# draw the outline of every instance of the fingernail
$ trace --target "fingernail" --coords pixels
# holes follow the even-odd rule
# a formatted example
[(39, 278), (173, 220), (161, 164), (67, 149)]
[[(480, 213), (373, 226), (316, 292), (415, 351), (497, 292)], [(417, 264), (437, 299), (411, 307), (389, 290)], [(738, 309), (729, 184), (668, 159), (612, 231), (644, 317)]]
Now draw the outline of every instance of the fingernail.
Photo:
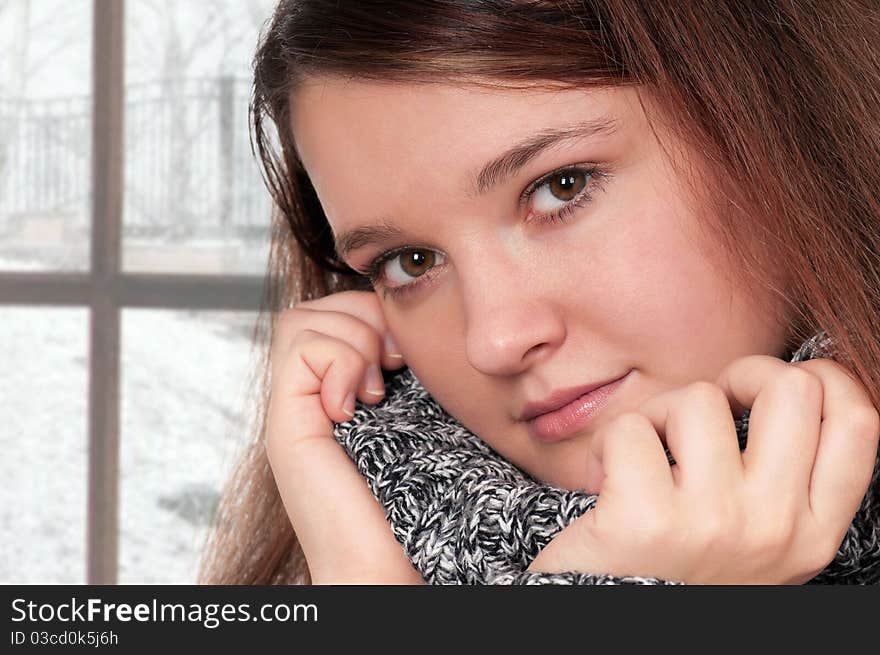
[(342, 411), (351, 417), (355, 416), (354, 415), (355, 401), (355, 392), (350, 392), (346, 398), (343, 404)]
[(371, 364), (368, 368), (365, 377), (366, 392), (378, 396), (384, 395), (385, 391), (385, 386), (384, 379), (380, 370), (376, 364)]
[(401, 358), (404, 356), (399, 352), (399, 348), (390, 333), (386, 333), (384, 337), (384, 345), (387, 356), (395, 358)]

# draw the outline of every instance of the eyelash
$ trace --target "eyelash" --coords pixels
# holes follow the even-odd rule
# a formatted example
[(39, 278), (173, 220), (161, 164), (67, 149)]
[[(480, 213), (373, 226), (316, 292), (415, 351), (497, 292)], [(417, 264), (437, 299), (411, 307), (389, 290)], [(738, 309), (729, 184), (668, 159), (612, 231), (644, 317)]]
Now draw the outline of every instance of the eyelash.
[[(572, 199), (556, 211), (530, 219), (546, 224), (566, 221), (573, 212), (592, 202), (594, 191), (601, 188), (601, 183), (608, 177), (608, 173), (602, 171), (595, 165), (589, 166), (567, 166), (550, 172), (529, 185), (521, 194), (520, 207), (526, 204), (538, 189), (547, 184), (558, 174), (572, 172), (587, 174), (587, 180), (583, 189)], [(372, 260), (362, 272), (374, 286), (382, 282), (384, 265), (398, 255), (411, 250), (420, 250), (416, 247), (404, 246), (384, 252)], [(395, 302), (415, 291), (430, 279), (430, 271), (415, 279), (418, 281), (394, 287), (382, 286), (383, 298), (390, 295)]]

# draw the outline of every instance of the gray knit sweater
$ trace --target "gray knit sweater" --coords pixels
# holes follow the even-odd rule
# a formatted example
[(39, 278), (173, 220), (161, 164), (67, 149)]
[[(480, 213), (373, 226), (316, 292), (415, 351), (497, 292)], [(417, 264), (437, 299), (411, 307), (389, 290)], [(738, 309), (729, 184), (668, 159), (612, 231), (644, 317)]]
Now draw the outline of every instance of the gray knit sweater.
[[(389, 378), (384, 399), (373, 407), (358, 402), (353, 419), (335, 425), (336, 439), (345, 447), (384, 509), (394, 534), (423, 578), (431, 584), (641, 584), (652, 585), (681, 583), (648, 577), (619, 577), (596, 572), (537, 573), (525, 570), (541, 549), (565, 526), (594, 507), (597, 496), (580, 491), (571, 491), (542, 484), (500, 456), (442, 409), (407, 367)], [(811, 583), (880, 584), (880, 466), (876, 466), (870, 487), (835, 558)], [(824, 355), (831, 342), (820, 333), (801, 345), (790, 361), (805, 360)], [(748, 425), (748, 412), (735, 421), (741, 449), (745, 447)]]

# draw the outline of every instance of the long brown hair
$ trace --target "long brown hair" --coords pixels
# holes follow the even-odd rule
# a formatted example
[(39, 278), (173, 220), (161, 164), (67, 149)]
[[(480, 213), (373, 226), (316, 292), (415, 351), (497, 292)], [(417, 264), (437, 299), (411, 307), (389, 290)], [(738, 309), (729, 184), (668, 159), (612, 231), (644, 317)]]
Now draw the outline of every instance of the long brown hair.
[[(791, 317), (790, 347), (821, 328), (836, 339), (837, 357), (867, 388), (875, 405), (880, 406), (880, 97), (880, 10), (874, 2), (694, 0), (667, 3), (648, 0), (361, 0), (349, 2), (282, 0), (262, 37), (254, 61), (255, 76), (251, 108), (252, 136), (276, 209), (268, 271), (268, 292), (257, 335), (265, 356), (255, 381), (255, 436), (227, 486), (198, 580), (216, 584), (309, 583), (307, 566), (280, 499), (261, 443), (266, 425), (268, 353), (277, 311), (301, 300), (369, 285), (335, 256), (332, 232), (295, 149), (288, 118), (288, 95), (310, 76), (339, 75), (376, 81), (419, 83), (480, 81), (509, 86), (547, 83), (575, 87), (634, 84), (655, 109), (654, 117), (671, 124), (707, 165), (708, 174), (698, 181), (709, 230), (744, 279), (769, 288)], [(785, 288), (771, 282), (781, 270)]]

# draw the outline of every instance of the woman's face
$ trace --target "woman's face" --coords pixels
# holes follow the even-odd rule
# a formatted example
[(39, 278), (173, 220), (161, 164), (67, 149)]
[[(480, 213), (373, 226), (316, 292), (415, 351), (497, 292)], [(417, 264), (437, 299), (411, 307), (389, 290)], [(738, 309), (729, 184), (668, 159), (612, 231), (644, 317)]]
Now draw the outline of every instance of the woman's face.
[[(319, 78), (298, 89), (291, 101), (291, 125), (299, 153), (341, 248), (349, 242), (343, 258), (354, 268), (364, 272), (382, 254), (398, 251), (383, 264), (376, 287), (387, 323), (406, 361), (427, 390), (452, 415), (509, 460), (543, 481), (567, 488), (598, 492), (601, 470), (587, 466), (591, 440), (601, 438), (599, 428), (620, 413), (634, 409), (653, 395), (699, 380), (714, 381), (726, 363), (748, 354), (784, 354), (784, 323), (767, 314), (767, 293), (743, 288), (703, 231), (708, 217), (691, 203), (681, 172), (694, 163), (684, 143), (656, 127), (666, 149), (659, 144), (633, 88), (562, 90), (485, 89), (473, 86), (386, 84)], [(531, 427), (523, 418), (527, 403), (547, 399), (554, 392), (622, 378), (597, 412), (559, 418), (546, 416)], [(348, 239), (343, 235), (367, 226), (387, 228), (372, 239)]]

